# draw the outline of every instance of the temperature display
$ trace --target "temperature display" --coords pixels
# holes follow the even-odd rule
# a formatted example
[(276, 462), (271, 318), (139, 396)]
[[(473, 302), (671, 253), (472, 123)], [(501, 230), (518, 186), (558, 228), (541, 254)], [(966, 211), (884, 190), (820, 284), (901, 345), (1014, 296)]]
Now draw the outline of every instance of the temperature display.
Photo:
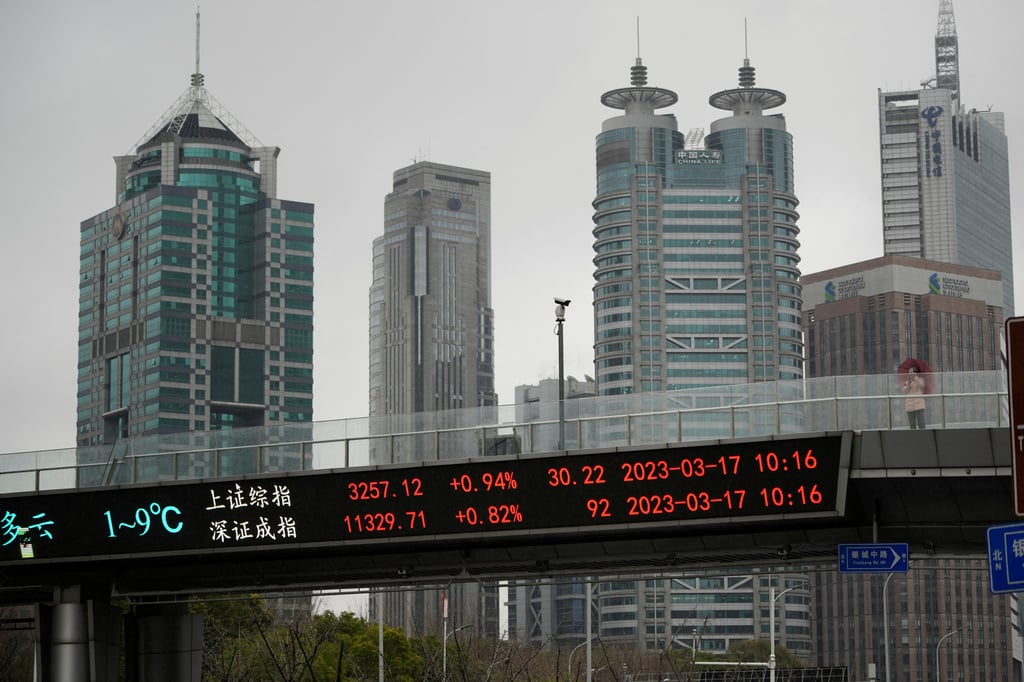
[(700, 526), (699, 532), (736, 522), (757, 523), (804, 517), (838, 516), (843, 513), (850, 437), (838, 435), (641, 450), (615, 450), (566, 455), (481, 458), (454, 464), (429, 463), (240, 479), (223, 479), (0, 498), (0, 563), (28, 560), (150, 554), (162, 552), (268, 549), (296, 544), (351, 546), (377, 542), (430, 543), (443, 536), (464, 543), (491, 542), (498, 536), (533, 535), (595, 539), (621, 533), (685, 533), (688, 526)]

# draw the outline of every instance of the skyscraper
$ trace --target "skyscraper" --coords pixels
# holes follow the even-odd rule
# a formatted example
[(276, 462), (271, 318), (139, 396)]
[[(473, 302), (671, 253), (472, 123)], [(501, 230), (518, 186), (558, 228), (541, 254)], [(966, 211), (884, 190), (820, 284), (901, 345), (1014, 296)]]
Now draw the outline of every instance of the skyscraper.
[(997, 369), (1000, 365), (1000, 337), (1003, 326), (1003, 289), (999, 271), (901, 256), (886, 256), (803, 276), (807, 377), (895, 373), (901, 362), (912, 356), (925, 362), (934, 372), (965, 372)]
[[(605, 121), (596, 140), (597, 195), (594, 200), (594, 265), (595, 365), (598, 396), (607, 396), (798, 379), (803, 375), (797, 198), (794, 193), (793, 142), (782, 115), (765, 113), (787, 101), (784, 93), (756, 86), (754, 69), (746, 58), (739, 70), (739, 87), (711, 94), (709, 104), (732, 115), (713, 122), (706, 137), (702, 128), (680, 133), (674, 115), (655, 113), (677, 101), (674, 91), (647, 86), (647, 68), (638, 59), (631, 70), (631, 86), (604, 93), (602, 103), (624, 113)], [(780, 623), (779, 641), (805, 659), (810, 652), (808, 582), (797, 575), (782, 576), (713, 574), (700, 577), (659, 575), (640, 580), (607, 580), (597, 587), (598, 636), (654, 649), (697, 646), (704, 652), (723, 653), (736, 642), (766, 637), (771, 604), (766, 603), (771, 586), (787, 590), (785, 617)], [(560, 622), (571, 615), (573, 593), (567, 584), (556, 602), (560, 613), (544, 614)]]
[(678, 100), (674, 91), (647, 86), (646, 67), (637, 59), (630, 86), (604, 93), (602, 103), (625, 114), (606, 120), (596, 141), (597, 195), (594, 201), (594, 265), (595, 364), (598, 396), (797, 378), (802, 376), (797, 198), (794, 193), (792, 140), (782, 115), (763, 113), (786, 102), (782, 92), (756, 87), (754, 70), (746, 59), (739, 71), (739, 87), (711, 95), (710, 104), (733, 115), (713, 122), (706, 139), (700, 129), (685, 136), (678, 130), (675, 115), (654, 113)]
[(879, 101), (884, 254), (923, 257), (938, 261), (995, 269), (1002, 273), (1004, 308), (1007, 318), (1014, 312), (1012, 246), (1007, 140), (1003, 113), (965, 108), (959, 74), (959, 49), (951, 0), (940, 0), (938, 29), (935, 39), (936, 73), (921, 89), (878, 93)]
[(312, 421), (313, 315), (313, 204), (280, 199), (277, 195), (277, 147), (263, 146), (207, 92), (199, 68), (198, 57), (191, 84), (129, 154), (116, 157), (116, 205), (81, 223), (77, 444), (90, 447), (128, 437)]
[[(494, 388), (493, 323), (490, 258), (491, 233), (490, 173), (423, 161), (394, 172), (393, 188), (384, 201), (384, 234), (373, 241), (373, 272), (370, 290), (369, 373), (369, 412), (372, 425), (395, 424), (383, 418), (420, 412), (434, 412), (498, 405)], [(444, 638), (444, 631), (474, 625), (474, 636), (498, 636), (497, 586), (475, 583), (453, 585), (445, 592), (432, 589), (379, 593), (369, 601), (372, 615), (417, 636), (430, 634)], [(407, 452), (396, 442), (388, 452), (389, 457), (409, 461), (423, 456), (413, 448)], [(457, 453), (460, 434), (450, 434), (450, 442), (442, 443), (443, 448)]]
[(422, 161), (394, 172), (393, 191), (385, 197), (385, 233), (373, 241), (373, 278), (370, 290), (370, 417), (497, 405), (494, 387), (493, 328), (490, 258), (490, 173)]

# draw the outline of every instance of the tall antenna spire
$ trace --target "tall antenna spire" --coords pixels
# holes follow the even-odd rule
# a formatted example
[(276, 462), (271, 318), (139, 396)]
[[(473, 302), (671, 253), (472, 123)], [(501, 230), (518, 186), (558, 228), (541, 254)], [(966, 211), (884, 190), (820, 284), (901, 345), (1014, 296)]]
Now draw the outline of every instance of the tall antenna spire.
[(638, 15), (636, 21), (637, 47), (637, 55), (635, 64), (631, 69), (631, 84), (636, 87), (644, 87), (647, 83), (647, 68), (642, 64), (642, 60), (640, 54), (640, 20)]
[(191, 87), (202, 87), (204, 84), (204, 77), (200, 70), (200, 11), (197, 5), (196, 20), (195, 58), (195, 70), (191, 77)]
[(666, 89), (648, 86), (647, 67), (643, 65), (642, 59), (640, 55), (640, 19), (637, 15), (636, 25), (637, 56), (634, 64), (630, 69), (630, 87), (613, 90), (604, 93), (601, 98), (602, 104), (611, 108), (626, 110), (629, 113), (652, 113), (656, 109), (672, 105), (678, 101), (676, 93)]
[(748, 27), (747, 18), (744, 18), (744, 57), (743, 64), (739, 70), (739, 84), (741, 88), (753, 88), (755, 84), (755, 71), (754, 67), (750, 66), (748, 40)]
[(738, 88), (723, 91), (713, 94), (709, 99), (709, 103), (716, 108), (733, 111), (737, 115), (761, 114), (762, 110), (776, 107), (786, 103), (786, 96), (780, 91), (764, 88), (756, 87), (755, 68), (750, 65), (748, 54), (747, 29), (747, 20), (744, 19), (744, 49), (745, 55), (742, 66), (738, 70)]
[(637, 46), (637, 57), (639, 61), (641, 55), (640, 42), (640, 19), (637, 15), (636, 22)]
[(191, 76), (190, 85), (136, 144), (128, 154), (132, 154), (140, 146), (162, 131), (177, 136), (182, 130), (190, 116), (202, 112), (210, 113), (227, 129), (250, 147), (263, 147), (264, 145), (219, 102), (208, 92), (204, 85), (204, 77), (200, 70), (200, 13), (198, 5), (196, 14), (195, 71)]
[(953, 98), (960, 101), (960, 92), (958, 54), (958, 41), (956, 33), (955, 19), (951, 0), (940, 0), (938, 27), (935, 39), (936, 76), (936, 88), (951, 90)]

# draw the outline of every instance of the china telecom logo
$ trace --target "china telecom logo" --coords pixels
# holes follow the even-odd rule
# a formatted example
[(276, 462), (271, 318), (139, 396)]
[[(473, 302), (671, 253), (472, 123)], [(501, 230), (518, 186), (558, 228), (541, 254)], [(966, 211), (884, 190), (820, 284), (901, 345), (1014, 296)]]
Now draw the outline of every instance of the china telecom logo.
[(920, 115), (927, 121), (929, 127), (935, 127), (938, 118), (944, 111), (943, 106), (933, 105), (922, 110)]
[(824, 285), (824, 289), (825, 297), (826, 302), (836, 302), (836, 292), (834, 282), (830, 280)]
[(938, 273), (932, 273), (929, 278), (929, 289), (931, 294), (935, 294), (937, 295), (942, 293), (941, 285), (940, 280)]

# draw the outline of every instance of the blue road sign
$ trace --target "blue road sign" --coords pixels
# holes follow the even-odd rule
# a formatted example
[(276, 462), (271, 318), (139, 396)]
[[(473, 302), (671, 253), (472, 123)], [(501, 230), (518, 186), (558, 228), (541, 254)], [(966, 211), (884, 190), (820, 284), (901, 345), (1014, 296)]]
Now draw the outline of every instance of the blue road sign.
[(990, 580), (991, 592), (998, 593), (1024, 591), (1024, 523), (1017, 523), (989, 527), (987, 531)]
[(875, 573), (908, 572), (908, 566), (909, 548), (907, 543), (867, 543), (865, 544), (840, 544), (838, 561), (840, 573)]

